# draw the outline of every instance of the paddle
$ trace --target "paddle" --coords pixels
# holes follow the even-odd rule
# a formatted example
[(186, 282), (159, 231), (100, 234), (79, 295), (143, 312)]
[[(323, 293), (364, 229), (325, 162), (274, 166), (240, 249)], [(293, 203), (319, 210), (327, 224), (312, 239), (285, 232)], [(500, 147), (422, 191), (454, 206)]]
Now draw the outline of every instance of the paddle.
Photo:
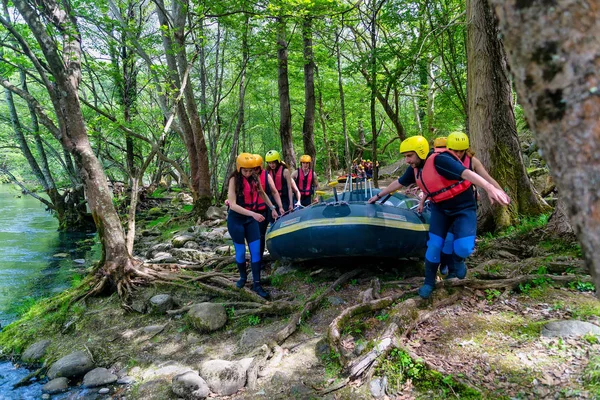
[(336, 187), (338, 183), (338, 181), (336, 180), (328, 183), (328, 186), (333, 188), (334, 197), (336, 202), (338, 202), (338, 196)]

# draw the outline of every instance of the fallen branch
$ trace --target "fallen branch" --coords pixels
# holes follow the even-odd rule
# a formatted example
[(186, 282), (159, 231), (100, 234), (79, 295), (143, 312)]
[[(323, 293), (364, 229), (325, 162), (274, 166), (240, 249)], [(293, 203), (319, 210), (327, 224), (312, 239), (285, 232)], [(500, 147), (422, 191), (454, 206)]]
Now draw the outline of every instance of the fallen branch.
[(46, 365), (47, 361), (44, 361), (43, 365), (38, 369), (32, 372), (23, 378), (18, 382), (14, 384), (12, 388), (15, 389), (24, 386), (26, 386), (32, 383), (30, 380), (37, 377), (42, 374), (42, 372), (46, 369)]

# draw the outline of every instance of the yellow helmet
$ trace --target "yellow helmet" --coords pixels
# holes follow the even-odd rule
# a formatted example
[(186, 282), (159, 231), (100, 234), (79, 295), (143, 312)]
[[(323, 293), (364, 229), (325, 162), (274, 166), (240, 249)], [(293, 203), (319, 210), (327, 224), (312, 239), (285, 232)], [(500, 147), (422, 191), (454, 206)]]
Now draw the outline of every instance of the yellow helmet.
[(437, 137), (439, 138), (435, 138), (433, 144), (434, 148), (445, 148), (447, 145), (447, 138), (445, 137)]
[(417, 135), (408, 138), (401, 142), (400, 147), (400, 153), (405, 153), (410, 151), (414, 151), (421, 159), (425, 160), (429, 152), (429, 143), (423, 136)]
[(255, 157), (252, 154), (248, 153), (240, 153), (236, 159), (236, 163), (237, 171), (240, 172), (241, 168), (254, 168), (256, 163)]
[(272, 162), (277, 161), (281, 162), (281, 158), (280, 153), (275, 150), (271, 150), (266, 153), (265, 160), (268, 162)]
[(301, 163), (305, 162), (310, 163), (312, 162), (312, 159), (310, 155), (305, 155), (307, 154), (300, 156), (300, 161)]
[(259, 167), (262, 169), (264, 162), (262, 156), (258, 154), (253, 154), (254, 160), (255, 158), (255, 163), (254, 167)]
[(467, 150), (469, 147), (469, 138), (465, 133), (461, 132), (453, 132), (448, 136), (447, 143), (447, 148), (453, 150)]

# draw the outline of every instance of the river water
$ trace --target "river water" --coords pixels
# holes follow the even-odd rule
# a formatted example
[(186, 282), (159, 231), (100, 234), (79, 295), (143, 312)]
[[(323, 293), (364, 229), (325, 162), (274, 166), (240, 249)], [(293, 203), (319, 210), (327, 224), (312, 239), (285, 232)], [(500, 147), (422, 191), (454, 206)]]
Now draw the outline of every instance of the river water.
[[(70, 288), (75, 277), (83, 276), (93, 260), (99, 259), (99, 251), (97, 246), (78, 246), (78, 242), (84, 239), (94, 238), (95, 234), (57, 232), (58, 223), (41, 202), (29, 196), (23, 196), (11, 185), (0, 185), (0, 325), (5, 326), (16, 319), (35, 301)], [(12, 391), (12, 385), (28, 374), (28, 370), (16, 368), (10, 362), (0, 361), (0, 399), (40, 399), (42, 394), (40, 382)]]

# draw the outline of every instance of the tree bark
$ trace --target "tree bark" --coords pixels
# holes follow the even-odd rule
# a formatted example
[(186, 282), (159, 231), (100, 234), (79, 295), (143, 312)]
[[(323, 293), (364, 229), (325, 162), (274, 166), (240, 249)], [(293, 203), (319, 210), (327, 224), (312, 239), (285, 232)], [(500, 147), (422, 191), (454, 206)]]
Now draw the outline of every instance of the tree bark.
[(288, 72), (288, 55), (286, 33), (286, 23), (284, 17), (277, 17), (277, 44), (278, 66), (278, 89), (280, 108), (280, 121), (279, 132), (282, 144), (282, 152), (283, 158), (287, 165), (292, 169), (296, 169), (296, 160), (293, 143), (290, 100)]
[(600, 193), (597, 188), (600, 177), (600, 142), (598, 138), (600, 130), (600, 98), (598, 88), (600, 77), (598, 62), (600, 58), (600, 2), (596, 0), (581, 1), (569, 0), (558, 0), (550, 2), (529, 0), (491, 0), (499, 19), (499, 27), (503, 36), (515, 82), (529, 125), (535, 134), (551, 173), (563, 198), (571, 224), (580, 243), (587, 264), (591, 272), (597, 289), (596, 294), (600, 296), (600, 235)]
[[(103, 287), (108, 284), (118, 287), (121, 280), (129, 276), (133, 261), (127, 250), (123, 231), (120, 220), (113, 205), (112, 198), (102, 166), (94, 154), (88, 138), (84, 119), (81, 111), (78, 92), (81, 76), (81, 40), (74, 15), (69, 9), (63, 10), (55, 3), (48, 1), (41, 1), (38, 8), (34, 9), (24, 0), (15, 0), (14, 4), (34, 35), (44, 55), (53, 80), (45, 79), (47, 89), (54, 107), (60, 131), (60, 140), (64, 148), (74, 155), (84, 184), (90, 209), (96, 225), (102, 245), (101, 272)], [(62, 50), (59, 54), (57, 42), (50, 36), (40, 16), (56, 27), (62, 38)]]
[(344, 138), (345, 160), (346, 173), (351, 173), (352, 155), (350, 151), (348, 134), (346, 117), (345, 102), (345, 98), (343, 85), (340, 48), (339, 41), (339, 37), (342, 31), (336, 31), (336, 53), (337, 63), (338, 85), (340, 100), (340, 108), (342, 123), (343, 134)]
[(469, 125), (468, 129), (471, 140), (471, 145), (484, 166), (511, 198), (511, 204), (507, 207), (492, 206), (484, 191), (480, 191), (481, 199), (478, 209), (478, 227), (483, 231), (492, 231), (509, 226), (517, 222), (519, 215), (537, 215), (549, 209), (531, 184), (524, 165), (518, 139), (505, 53), (495, 26), (495, 16), (485, 0), (468, 0), (467, 5), (467, 38), (468, 68), (467, 81)]
[(315, 66), (313, 53), (312, 30), (312, 18), (308, 16), (303, 19), (302, 31), (303, 35), (304, 67), (305, 103), (305, 108), (303, 128), (303, 136), (304, 154), (310, 155), (313, 160), (313, 166), (316, 165), (316, 151), (314, 139), (315, 107), (316, 109), (315, 88)]
[(574, 232), (569, 222), (565, 202), (559, 192), (558, 200), (554, 210), (548, 222), (547, 227), (547, 231), (552, 235), (559, 238), (566, 239), (572, 239), (574, 236)]

